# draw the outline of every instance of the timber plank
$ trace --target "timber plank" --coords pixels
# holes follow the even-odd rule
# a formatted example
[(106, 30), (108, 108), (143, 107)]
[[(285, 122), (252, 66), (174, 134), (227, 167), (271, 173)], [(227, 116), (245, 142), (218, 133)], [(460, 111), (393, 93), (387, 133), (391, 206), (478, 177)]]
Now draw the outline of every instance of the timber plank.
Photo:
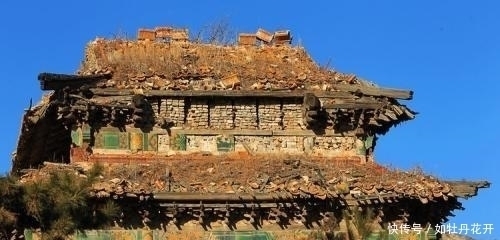
[(355, 93), (356, 92), (363, 93), (361, 94), (372, 96), (387, 97), (391, 98), (407, 100), (411, 100), (413, 96), (413, 91), (387, 88), (382, 88), (365, 86), (361, 85), (335, 84), (331, 87), (337, 90)]
[[(361, 93), (365, 95), (383, 97), (387, 97), (399, 99), (412, 99), (412, 91), (392, 89), (382, 89), (378, 88), (349, 85), (335, 85), (335, 88), (339, 91), (320, 91), (298, 90), (282, 90), (272, 91), (250, 90), (215, 90), (211, 91), (191, 90), (182, 91), (168, 90), (144, 90), (144, 95), (150, 97), (180, 97), (184, 96), (189, 97), (215, 97), (219, 96), (234, 97), (250, 97), (248, 96), (263, 97), (290, 98), (302, 98), (305, 93), (311, 93), (320, 98), (345, 98), (350, 99), (357, 98), (356, 93)], [(130, 89), (102, 88), (92, 88), (91, 90), (93, 94), (100, 96), (120, 96), (133, 95), (134, 91)]]
[(385, 106), (385, 105), (386, 104), (375, 101), (337, 101), (333, 102), (326, 102), (323, 104), (323, 108), (328, 110), (333, 109), (344, 109), (342, 108), (349, 109), (377, 109), (381, 108)]

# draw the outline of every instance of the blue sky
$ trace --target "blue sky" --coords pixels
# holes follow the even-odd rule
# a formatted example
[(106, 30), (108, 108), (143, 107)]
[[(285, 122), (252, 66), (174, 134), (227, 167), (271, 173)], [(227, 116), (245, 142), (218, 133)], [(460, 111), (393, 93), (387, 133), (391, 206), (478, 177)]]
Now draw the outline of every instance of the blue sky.
[(98, 36), (112, 37), (118, 34), (135, 37), (137, 28), (167, 25), (190, 28), (193, 33), (206, 25), (225, 18), (236, 32), (252, 32), (261, 27), (271, 30), (291, 29), (295, 43), (300, 42), (318, 63), (324, 65), (328, 63), (337, 70), (356, 74), (382, 86), (411, 89), (415, 91), (414, 99), (405, 103), (420, 113), (415, 120), (402, 124), (380, 138), (376, 151), (377, 160), (381, 163), (404, 169), (419, 166), (429, 173), (441, 178), (478, 180), (486, 179), (494, 183), (491, 188), (480, 192), (479, 196), (464, 202), (465, 211), (459, 211), (451, 221), (457, 224), (467, 223), (494, 224), (494, 236), (474, 236), (478, 239), (492, 239), (500, 236), (500, 208), (495, 203), (500, 192), (496, 184), (500, 179), (496, 173), (499, 166), (500, 154), (498, 144), (500, 116), (500, 84), (498, 80), (500, 73), (500, 2), (491, 0), (475, 1), (422, 0), (418, 1), (253, 1), (100, 1), (94, 0), (78, 1), (21, 1), (5, 0), (0, 3), (0, 30), (2, 34), (0, 41), (0, 72), (3, 79), (3, 90), (0, 98), (4, 104), (1, 131), (4, 141), (0, 148), (0, 172), (7, 172), (11, 166), (10, 157), (16, 145), (23, 109), (28, 108), (30, 97), (36, 103), (42, 94), (36, 76), (41, 71), (75, 73), (82, 59), (85, 44)]

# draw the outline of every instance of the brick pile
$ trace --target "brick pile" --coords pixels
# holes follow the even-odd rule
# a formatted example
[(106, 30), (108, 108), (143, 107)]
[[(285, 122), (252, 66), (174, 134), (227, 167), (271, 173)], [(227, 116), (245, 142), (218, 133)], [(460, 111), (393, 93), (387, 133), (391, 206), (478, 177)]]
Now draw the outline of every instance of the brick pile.
[(300, 100), (299, 99), (291, 100), (287, 100), (285, 99), (282, 107), (284, 115), (283, 120), (283, 125), (285, 130), (294, 129), (301, 129), (301, 123), (303, 122), (302, 113), (302, 104)]
[(259, 101), (258, 117), (259, 119), (259, 129), (266, 130), (281, 130), (282, 128), (281, 109), (281, 105), (279, 100), (270, 99), (264, 100)]
[(233, 110), (232, 101), (227, 99), (223, 100), (216, 99), (210, 102), (209, 106), (210, 116), (210, 128), (215, 129), (221, 129), (226, 130), (235, 128), (234, 127), (233, 114)]
[(234, 125), (236, 129), (254, 129), (258, 128), (257, 121), (257, 115), (256, 100), (251, 100), (246, 99), (242, 100), (235, 100), (234, 102), (235, 118)]
[(160, 111), (160, 115), (165, 118), (169, 118), (172, 122), (173, 121), (176, 126), (182, 125), (184, 122), (185, 113), (184, 110), (185, 106), (185, 102), (183, 98), (169, 98), (167, 99), (161, 99), (160, 108), (161, 106), (162, 111)]
[(193, 128), (208, 128), (209, 126), (209, 111), (208, 104), (207, 100), (203, 100), (193, 99), (190, 106), (187, 117), (187, 125)]

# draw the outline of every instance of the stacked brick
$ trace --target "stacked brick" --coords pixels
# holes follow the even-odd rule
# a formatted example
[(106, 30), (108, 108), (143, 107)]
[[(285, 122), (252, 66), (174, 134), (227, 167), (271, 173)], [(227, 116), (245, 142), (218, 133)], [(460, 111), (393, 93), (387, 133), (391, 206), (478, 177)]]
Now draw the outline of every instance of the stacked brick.
[(276, 150), (274, 145), (273, 138), (268, 136), (235, 136), (235, 142), (236, 144), (240, 143), (251, 152), (254, 153), (268, 153), (272, 152)]
[(225, 130), (234, 128), (233, 113), (233, 108), (231, 100), (222, 100), (216, 99), (212, 101), (211, 100), (209, 105), (210, 119), (210, 128), (215, 129), (223, 129)]
[(356, 149), (356, 138), (354, 137), (335, 137), (334, 139), (334, 143), (335, 143), (337, 148), (341, 149), (343, 151), (350, 151)]
[(234, 125), (236, 129), (254, 129), (258, 128), (257, 117), (257, 111), (256, 100), (242, 99), (236, 99), (233, 106), (235, 113)]
[(283, 127), (285, 130), (300, 129), (301, 129), (301, 125), (299, 125), (303, 122), (302, 115), (302, 107), (301, 100), (297, 99), (293, 100), (289, 100), (285, 99), (282, 106), (282, 110), (284, 114), (283, 119)]
[(155, 119), (159, 119), (160, 115), (160, 102), (158, 100), (154, 99), (153, 100), (149, 100), (151, 106)]
[(277, 145), (280, 147), (280, 151), (286, 153), (296, 153), (303, 152), (303, 137), (291, 136), (283, 136), (281, 137), (274, 137), (275, 145)]
[(350, 151), (356, 148), (355, 143), (357, 138), (353, 137), (316, 137), (315, 140), (315, 145), (318, 149), (327, 150), (349, 151)]
[(161, 99), (160, 103), (160, 107), (163, 111), (160, 111), (160, 117), (164, 118), (168, 118), (172, 121), (174, 122), (175, 126), (181, 126), (184, 122), (185, 113), (184, 112), (185, 106), (185, 102), (183, 98), (169, 98), (167, 99)]
[(259, 100), (258, 110), (259, 128), (263, 130), (281, 130), (283, 125), (281, 115), (282, 114), (281, 109), (281, 105), (280, 100), (276, 99), (267, 99), (265, 100)]
[(187, 119), (187, 125), (192, 128), (208, 128), (209, 126), (209, 112), (208, 101), (205, 99), (192, 99), (191, 102), (188, 112)]

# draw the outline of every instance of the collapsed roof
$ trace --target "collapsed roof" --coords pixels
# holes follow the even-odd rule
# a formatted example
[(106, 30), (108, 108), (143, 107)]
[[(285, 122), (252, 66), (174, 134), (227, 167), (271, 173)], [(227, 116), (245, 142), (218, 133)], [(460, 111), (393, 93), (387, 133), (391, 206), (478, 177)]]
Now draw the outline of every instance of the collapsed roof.
[[(309, 92), (323, 99), (322, 107), (330, 114), (351, 118), (351, 124), (356, 125), (364, 119), (373, 128), (375, 133), (384, 134), (393, 126), (414, 118), (416, 113), (404, 105), (399, 103), (398, 99), (411, 100), (413, 91), (381, 88), (360, 79), (352, 74), (345, 74), (318, 66), (303, 48), (291, 45), (290, 31), (278, 31), (273, 35), (260, 28), (256, 34), (240, 35), (240, 44), (228, 46), (190, 42), (186, 38), (186, 31), (172, 28), (158, 28), (154, 30), (139, 30), (139, 40), (111, 39), (113, 40), (97, 39), (87, 45), (83, 62), (77, 75), (42, 73), (38, 76), (42, 90), (54, 90), (41, 103), (25, 113), (13, 169), (18, 170), (24, 168), (35, 167), (46, 160), (64, 162), (68, 157), (67, 150), (70, 144), (68, 129), (64, 124), (66, 120), (59, 111), (66, 100), (61, 100), (63, 95), (79, 108), (85, 108), (89, 104), (105, 108), (118, 106), (127, 107), (131, 100), (132, 96), (139, 93), (147, 97), (167, 97), (184, 96), (211, 97), (215, 96), (236, 97), (285, 97), (304, 98)], [(253, 44), (249, 44), (248, 37), (253, 38)], [(354, 112), (362, 109), (362, 114)]]

